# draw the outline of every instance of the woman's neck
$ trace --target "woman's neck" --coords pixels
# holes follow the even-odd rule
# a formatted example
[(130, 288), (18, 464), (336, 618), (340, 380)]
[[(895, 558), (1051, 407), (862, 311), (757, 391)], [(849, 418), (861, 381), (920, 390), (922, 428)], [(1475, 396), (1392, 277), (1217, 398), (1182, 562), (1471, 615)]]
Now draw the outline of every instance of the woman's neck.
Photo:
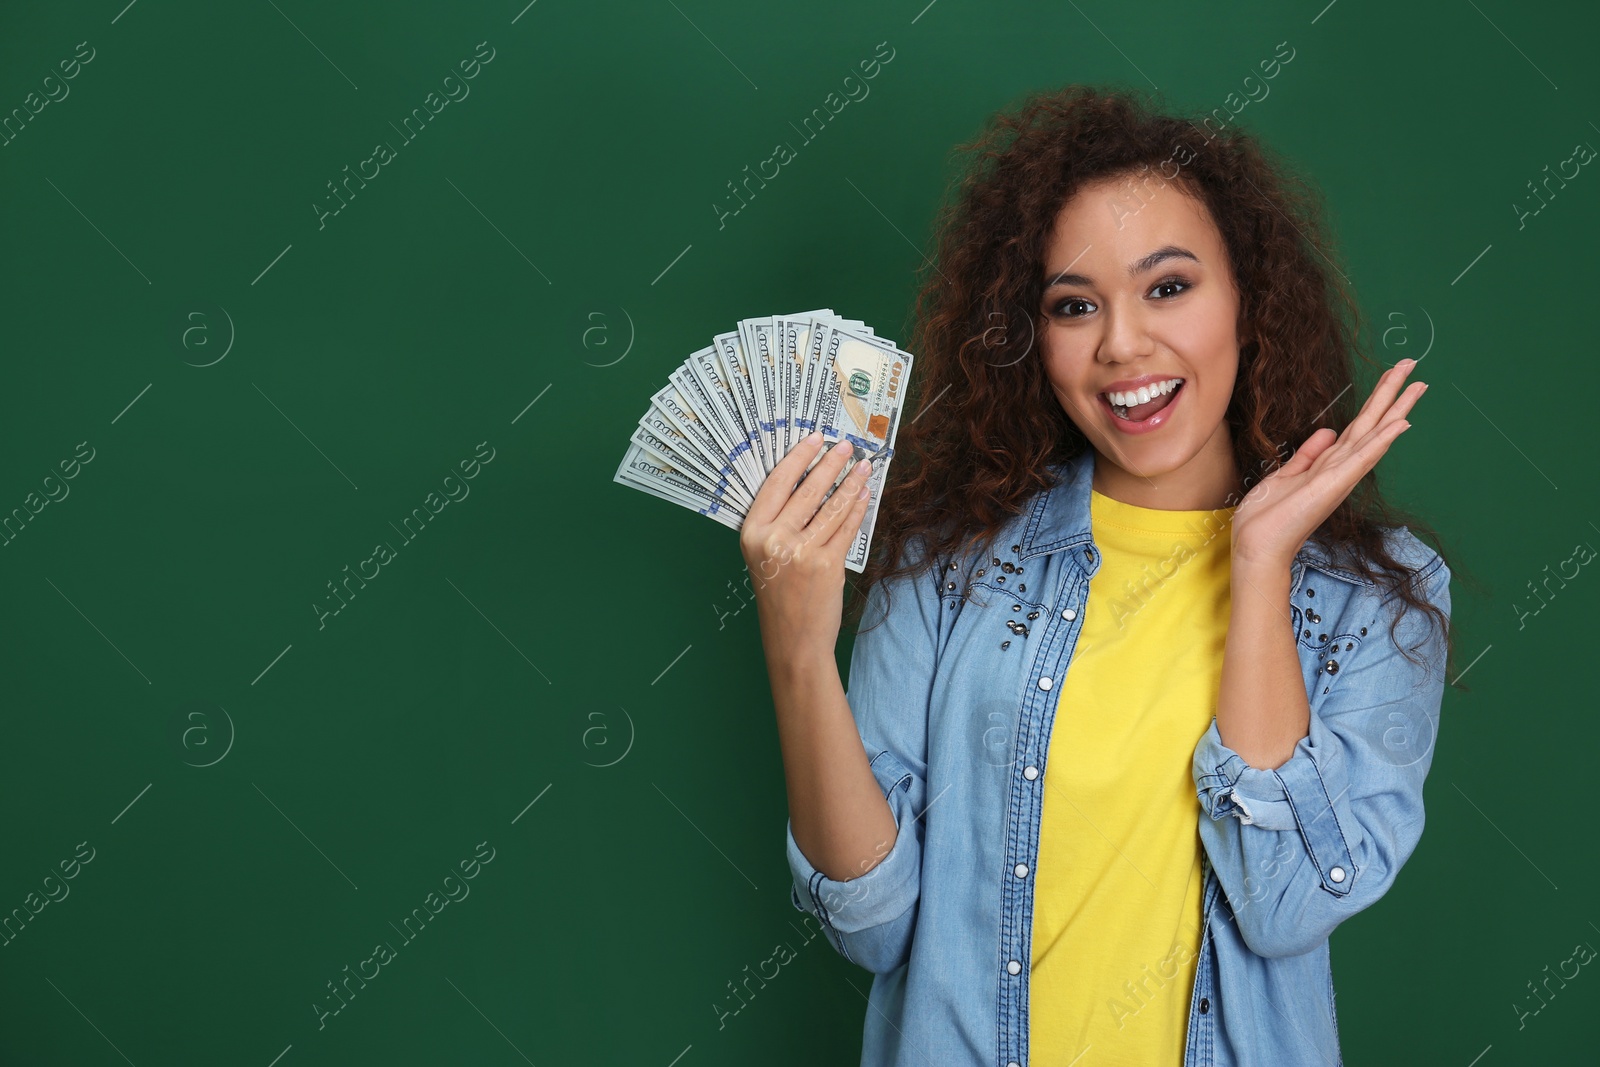
[(1130, 471), (1096, 450), (1092, 488), (1103, 495), (1127, 504), (1151, 509), (1181, 511), (1218, 510), (1237, 506), (1243, 495), (1230, 437), (1226, 433), (1218, 435), (1201, 451), (1179, 466), (1158, 470)]

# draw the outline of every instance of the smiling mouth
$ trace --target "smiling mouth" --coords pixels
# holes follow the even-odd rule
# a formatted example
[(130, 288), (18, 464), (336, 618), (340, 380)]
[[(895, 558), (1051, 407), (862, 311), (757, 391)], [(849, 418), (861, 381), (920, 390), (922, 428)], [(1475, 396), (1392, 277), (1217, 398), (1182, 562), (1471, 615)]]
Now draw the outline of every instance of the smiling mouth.
[(1166, 392), (1152, 397), (1145, 403), (1135, 403), (1128, 405), (1120, 405), (1113, 402), (1108, 394), (1102, 393), (1098, 395), (1107, 405), (1115, 416), (1123, 421), (1138, 422), (1144, 421), (1170, 404), (1187, 383), (1185, 379), (1179, 379), (1177, 385)]

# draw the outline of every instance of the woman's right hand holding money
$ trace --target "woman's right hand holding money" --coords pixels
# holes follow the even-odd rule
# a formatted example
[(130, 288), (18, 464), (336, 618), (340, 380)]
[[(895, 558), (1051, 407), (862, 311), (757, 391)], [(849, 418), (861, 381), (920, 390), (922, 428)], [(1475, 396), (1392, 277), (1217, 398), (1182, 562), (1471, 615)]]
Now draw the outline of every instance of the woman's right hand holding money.
[(824, 503), (823, 499), (854, 454), (848, 440), (822, 456), (823, 435), (815, 434), (797, 443), (763, 480), (740, 528), (740, 546), (752, 576), (784, 768), (794, 842), (819, 872), (842, 882), (863, 876), (892, 851), (898, 832), (897, 821), (872, 771), (833, 653), (841, 628), (846, 559), (867, 510), (868, 461), (862, 459)]
[(763, 642), (769, 667), (813, 665), (825, 659), (831, 663), (842, 620), (845, 559), (867, 509), (869, 462), (863, 459), (824, 504), (823, 499), (854, 451), (848, 440), (841, 440), (806, 473), (806, 467), (821, 451), (825, 438), (816, 432), (794, 446), (774, 467), (758, 489), (740, 530), (740, 548), (753, 579)]

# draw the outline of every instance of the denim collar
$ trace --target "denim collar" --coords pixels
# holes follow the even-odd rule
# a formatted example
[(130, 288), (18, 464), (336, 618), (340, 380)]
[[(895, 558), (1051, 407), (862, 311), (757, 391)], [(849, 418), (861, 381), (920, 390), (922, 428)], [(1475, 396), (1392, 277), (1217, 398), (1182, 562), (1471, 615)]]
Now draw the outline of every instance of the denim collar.
[[(1092, 548), (1090, 500), (1095, 453), (1087, 447), (1082, 453), (1050, 468), (1053, 481), (1050, 487), (1039, 494), (1025, 511), (1021, 535), (1016, 548), (1019, 563), (1033, 557), (1066, 550), (1073, 564), (1090, 575), (1098, 568), (1098, 552), (1072, 551)], [(1327, 551), (1313, 540), (1307, 540), (1294, 557), (1291, 569), (1291, 589), (1297, 589), (1307, 565), (1356, 585), (1371, 585), (1371, 580), (1349, 569), (1335, 565)]]

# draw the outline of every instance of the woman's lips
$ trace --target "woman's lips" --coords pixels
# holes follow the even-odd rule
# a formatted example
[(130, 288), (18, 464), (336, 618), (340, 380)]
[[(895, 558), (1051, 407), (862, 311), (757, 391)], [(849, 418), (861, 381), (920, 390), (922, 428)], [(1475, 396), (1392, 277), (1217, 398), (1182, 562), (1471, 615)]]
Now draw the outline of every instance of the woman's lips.
[(1165, 406), (1145, 420), (1139, 421), (1132, 421), (1120, 418), (1115, 414), (1109, 401), (1103, 394), (1097, 394), (1096, 398), (1106, 417), (1119, 431), (1129, 434), (1142, 434), (1151, 432), (1169, 421), (1171, 414), (1178, 406), (1189, 382), (1185, 381), (1176, 388), (1171, 395), (1171, 399)]

